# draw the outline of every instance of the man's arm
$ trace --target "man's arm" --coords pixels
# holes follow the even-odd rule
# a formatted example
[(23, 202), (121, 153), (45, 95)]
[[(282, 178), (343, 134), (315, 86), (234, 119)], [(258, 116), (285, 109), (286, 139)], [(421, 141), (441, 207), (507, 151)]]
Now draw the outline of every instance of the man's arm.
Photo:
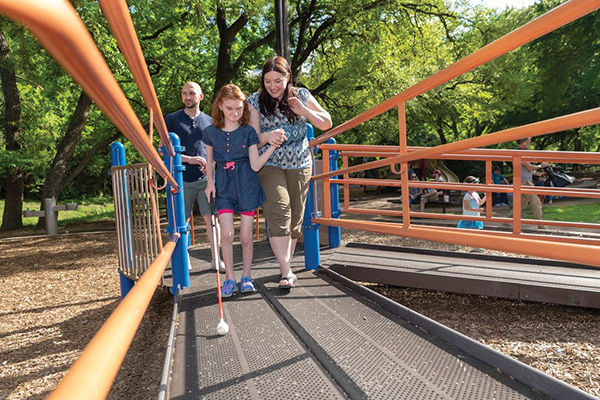
[(523, 162), (522, 164), (528, 171), (532, 171), (541, 169), (548, 166), (548, 163), (544, 162), (539, 165), (535, 165), (530, 163), (531, 162)]

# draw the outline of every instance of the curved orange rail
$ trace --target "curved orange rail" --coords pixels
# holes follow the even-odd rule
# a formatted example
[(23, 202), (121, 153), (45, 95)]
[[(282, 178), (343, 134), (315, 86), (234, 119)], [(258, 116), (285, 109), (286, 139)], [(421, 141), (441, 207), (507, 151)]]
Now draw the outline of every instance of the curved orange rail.
[[(343, 169), (329, 172), (329, 163), (323, 162), (323, 172), (312, 177), (313, 181), (323, 179), (322, 197), (328, 200), (332, 183), (343, 186), (344, 194), (343, 213), (401, 216), (402, 220), (397, 223), (333, 219), (328, 201), (323, 202), (323, 216), (312, 221), (320, 224), (464, 245), (552, 258), (600, 267), (600, 240), (525, 234), (521, 232), (521, 224), (594, 229), (598, 229), (598, 224), (555, 221), (521, 220), (521, 194), (556, 194), (581, 197), (600, 198), (599, 192), (589, 189), (551, 188), (520, 186), (521, 161), (551, 161), (600, 164), (600, 153), (522, 151), (487, 149), (481, 147), (592, 125), (600, 124), (600, 107), (457, 142), (431, 147), (406, 147), (405, 102), (417, 96), (572, 21), (600, 8), (600, 0), (571, 0), (501, 38), (354, 118), (338, 126), (310, 142), (310, 146), (318, 146), (323, 152), (323, 160), (329, 160), (329, 151), (341, 149)], [(379, 210), (349, 207), (349, 184), (401, 187), (401, 193), (407, 193), (410, 187), (433, 187), (444, 190), (465, 190), (469, 185), (456, 183), (409, 182), (406, 163), (422, 159), (456, 159), (481, 160), (486, 162), (487, 184), (476, 186), (481, 192), (512, 192), (514, 196), (514, 218), (492, 216), (492, 207), (486, 207), (485, 216), (477, 217), (410, 212), (407, 197), (403, 195), (402, 210)], [(327, 144), (323, 142), (397, 106), (398, 112), (399, 146), (376, 146)], [(411, 217), (419, 217), (454, 220), (464, 219), (513, 224), (512, 232), (485, 232), (453, 228), (430, 227), (411, 224)], [(491, 161), (508, 161), (513, 162), (514, 186), (491, 185)], [(394, 168), (400, 163), (400, 179), (384, 180), (350, 178), (350, 173), (388, 166)], [(382, 157), (378, 160), (349, 167), (348, 159), (349, 155)], [(333, 176), (343, 177), (334, 181), (329, 179)]]
[(58, 400), (105, 399), (108, 393), (147, 308), (172, 254), (180, 234), (175, 234), (163, 249), (163, 253), (159, 255), (130, 291), (92, 339), (76, 362), (72, 366), (66, 376), (48, 398), (50, 400)]
[[(409, 153), (392, 156), (386, 159), (371, 162), (347, 168), (341, 171), (333, 171), (313, 176), (313, 179), (320, 179), (342, 174), (347, 174), (367, 169), (378, 168), (383, 166), (422, 159), (434, 159), (449, 153), (456, 153), (479, 147), (483, 147), (513, 141), (527, 137), (532, 137), (593, 125), (600, 124), (600, 108), (593, 109), (551, 119), (530, 124), (460, 141), (414, 151)], [(525, 154), (526, 157), (531, 158), (531, 156)]]
[(100, 4), (103, 11), (130, 69), (135, 81), (146, 104), (151, 112), (152, 118), (167, 152), (171, 157), (175, 154), (171, 143), (158, 99), (153, 85), (148, 70), (127, 5), (123, 0), (100, 0)]
[(21, 23), (29, 29), (52, 55), (84, 90), (147, 160), (151, 163), (155, 170), (175, 188), (179, 188), (150, 141), (144, 129), (126, 98), (85, 26), (68, 0), (0, 0), (0, 12)]

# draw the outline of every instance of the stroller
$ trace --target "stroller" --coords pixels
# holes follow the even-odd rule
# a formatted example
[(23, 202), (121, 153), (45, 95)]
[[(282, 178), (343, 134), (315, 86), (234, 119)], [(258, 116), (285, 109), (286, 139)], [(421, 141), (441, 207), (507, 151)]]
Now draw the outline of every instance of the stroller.
[[(564, 173), (558, 171), (554, 169), (550, 165), (544, 168), (545, 173), (548, 177), (545, 179), (539, 181), (535, 184), (539, 186), (556, 187), (565, 187), (571, 184), (575, 181), (575, 178)], [(552, 203), (553, 199), (561, 198), (561, 196), (545, 195), (540, 197), (543, 203), (547, 197), (548, 202)]]
[(566, 174), (562, 172), (556, 171), (550, 166), (543, 168), (548, 177), (544, 183), (544, 186), (555, 187), (565, 187), (571, 184), (575, 181), (575, 177)]

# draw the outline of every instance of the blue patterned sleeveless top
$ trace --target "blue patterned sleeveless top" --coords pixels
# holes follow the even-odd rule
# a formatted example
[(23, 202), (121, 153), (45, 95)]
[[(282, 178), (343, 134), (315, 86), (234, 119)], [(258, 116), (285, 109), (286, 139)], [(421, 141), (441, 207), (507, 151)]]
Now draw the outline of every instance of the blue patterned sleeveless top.
[[(310, 166), (312, 161), (310, 153), (310, 149), (306, 135), (306, 117), (301, 117), (294, 123), (290, 123), (290, 121), (276, 109), (276, 116), (268, 117), (260, 113), (259, 98), (259, 94), (257, 91), (246, 100), (252, 106), (259, 112), (260, 118), (260, 126), (261, 132), (266, 132), (281, 128), (286, 132), (287, 139), (273, 154), (269, 159), (266, 165), (274, 166), (283, 169), (302, 169)], [(311, 93), (306, 88), (296, 88), (299, 100), (305, 105)], [(270, 145), (268, 143), (259, 150), (259, 154), (263, 154)]]

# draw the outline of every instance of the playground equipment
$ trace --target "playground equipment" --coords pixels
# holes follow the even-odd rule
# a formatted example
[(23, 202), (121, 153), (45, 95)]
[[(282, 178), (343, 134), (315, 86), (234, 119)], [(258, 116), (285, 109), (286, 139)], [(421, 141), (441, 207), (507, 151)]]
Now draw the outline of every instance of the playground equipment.
[(58, 233), (58, 211), (70, 211), (77, 210), (78, 206), (76, 203), (68, 203), (64, 205), (57, 205), (55, 197), (44, 199), (44, 210), (38, 211), (27, 209), (23, 211), (23, 215), (25, 218), (34, 217), (45, 217), (45, 225), (46, 231), (49, 236), (56, 236)]
[(427, 161), (428, 168), (432, 170), (439, 170), (442, 174), (442, 180), (445, 182), (460, 182), (460, 181), (457, 175), (449, 169), (446, 166), (441, 160), (435, 159), (431, 159)]
[[(115, 213), (116, 230), (118, 241), (119, 267), (122, 298), (126, 295), (134, 284), (148, 268), (152, 262), (162, 251), (162, 244), (159, 223), (159, 215), (157, 199), (158, 195), (156, 188), (153, 184), (155, 178), (149, 164), (126, 165), (125, 149), (122, 143), (116, 142), (111, 145), (111, 161), (113, 165), (111, 173)], [(161, 279), (161, 285), (165, 282)]]

